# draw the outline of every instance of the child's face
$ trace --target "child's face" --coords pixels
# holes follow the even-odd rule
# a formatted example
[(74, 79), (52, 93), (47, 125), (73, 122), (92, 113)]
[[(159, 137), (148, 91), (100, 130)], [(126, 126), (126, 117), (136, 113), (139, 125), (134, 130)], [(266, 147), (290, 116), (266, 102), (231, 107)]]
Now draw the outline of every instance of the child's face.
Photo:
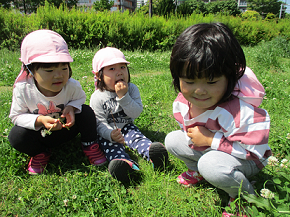
[(123, 82), (128, 83), (128, 72), (127, 67), (125, 63), (117, 63), (103, 68), (103, 76), (104, 82), (106, 86), (106, 89), (111, 91), (115, 91), (115, 85), (119, 82)]
[(33, 72), (34, 78), (35, 79), (38, 90), (44, 95), (49, 97), (50, 96), (54, 96), (58, 94), (60, 92), (67, 82), (69, 78), (69, 69), (68, 64), (64, 64), (60, 63), (57, 67), (44, 68), (40, 68), (36, 70)]
[(198, 111), (203, 112), (207, 110), (211, 107), (217, 104), (222, 98), (227, 90), (228, 82), (227, 78), (223, 75), (223, 76), (215, 78), (211, 81), (209, 79), (203, 78), (199, 79), (199, 78), (194, 79), (180, 78), (180, 88), (183, 95), (191, 104), (194, 109), (198, 109)]

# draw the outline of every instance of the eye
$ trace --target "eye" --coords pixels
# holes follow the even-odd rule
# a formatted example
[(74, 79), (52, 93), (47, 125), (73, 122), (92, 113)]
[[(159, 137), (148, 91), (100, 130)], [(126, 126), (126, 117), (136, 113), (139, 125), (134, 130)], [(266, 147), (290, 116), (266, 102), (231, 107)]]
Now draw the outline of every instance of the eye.
[(116, 69), (112, 67), (113, 68), (109, 68), (109, 70), (113, 70), (112, 71)]
[(49, 72), (53, 72), (53, 70), (51, 69), (47, 69), (43, 71)]
[(64, 71), (68, 69), (67, 67), (61, 69), (64, 70)]
[(209, 81), (211, 82), (206, 82), (209, 84), (215, 84), (219, 81)]

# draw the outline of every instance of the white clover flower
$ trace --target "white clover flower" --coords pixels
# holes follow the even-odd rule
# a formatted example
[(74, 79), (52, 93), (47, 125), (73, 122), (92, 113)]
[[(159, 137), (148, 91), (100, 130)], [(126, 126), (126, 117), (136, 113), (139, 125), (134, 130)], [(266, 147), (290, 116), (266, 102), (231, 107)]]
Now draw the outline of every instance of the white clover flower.
[(267, 199), (273, 199), (275, 195), (274, 195), (273, 191), (272, 193), (269, 189), (261, 189), (260, 194), (261, 192), (261, 196)]
[(73, 194), (72, 199), (76, 199), (77, 197), (78, 196), (74, 195)]
[(276, 157), (272, 156), (271, 155), (268, 159), (268, 163), (270, 166), (274, 166), (278, 164), (278, 159)]
[(286, 159), (282, 159), (281, 162), (283, 164), (287, 164), (288, 162), (288, 160)]
[(290, 139), (290, 133), (287, 133), (287, 137), (285, 138)]
[(69, 205), (68, 204), (68, 201), (70, 200), (66, 199), (64, 201), (63, 199), (64, 205), (65, 206)]
[(285, 164), (282, 164), (281, 162), (280, 167), (281, 168), (287, 168), (289, 167)]

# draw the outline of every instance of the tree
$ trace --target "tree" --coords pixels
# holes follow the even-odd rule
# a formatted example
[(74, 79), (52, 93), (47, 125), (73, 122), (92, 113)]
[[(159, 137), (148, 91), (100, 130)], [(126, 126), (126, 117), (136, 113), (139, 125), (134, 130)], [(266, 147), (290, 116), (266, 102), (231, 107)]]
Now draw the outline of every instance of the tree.
[(100, 1), (95, 1), (93, 6), (96, 11), (101, 11), (110, 10), (113, 5), (114, 5), (114, 1), (110, 1), (109, 3), (109, 0), (98, 0)]
[(0, 7), (3, 7), (7, 9), (11, 7), (11, 1), (7, 0), (0, 0)]
[(37, 11), (37, 9), (39, 6), (43, 6), (47, 1), (50, 4), (52, 4), (57, 7), (58, 7), (62, 4), (68, 5), (66, 6), (70, 8), (71, 8), (77, 5), (78, 1), (79, 0), (48, 0), (44, 1), (40, 0), (13, 0), (12, 2), (11, 0), (13, 6), (26, 14), (29, 14)]
[(208, 13), (214, 14), (221, 13), (235, 16), (241, 13), (242, 12), (238, 9), (238, 5), (236, 1), (234, 0), (227, 0), (225, 1), (219, 1), (211, 2), (207, 4), (206, 5), (207, 14)]
[(159, 0), (157, 6), (156, 5), (157, 9), (157, 14), (160, 16), (164, 16), (169, 15), (169, 14), (174, 12), (175, 10), (175, 1), (173, 0)]
[(276, 16), (280, 16), (279, 15), (281, 4), (283, 2), (281, 2), (277, 0), (247, 0), (247, 6), (249, 10), (253, 10), (258, 12), (260, 15), (265, 16), (269, 13), (272, 13), (276, 15)]

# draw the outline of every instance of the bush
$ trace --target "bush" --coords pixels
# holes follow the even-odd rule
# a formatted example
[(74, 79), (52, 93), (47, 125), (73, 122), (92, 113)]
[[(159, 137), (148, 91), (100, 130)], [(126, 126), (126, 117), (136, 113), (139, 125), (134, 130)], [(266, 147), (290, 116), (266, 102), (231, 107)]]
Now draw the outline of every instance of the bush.
[[(18, 12), (8, 10), (0, 9), (0, 49), (5, 48), (12, 50), (19, 49), (22, 39), (30, 32), (39, 29), (50, 29), (57, 32), (62, 35), (71, 48), (99, 48), (107, 46), (114, 46), (124, 50), (146, 50), (150, 51), (161, 50), (170, 50), (174, 44), (176, 39), (184, 29), (194, 24), (204, 22), (223, 22), (229, 26), (242, 45), (255, 45), (263, 40), (268, 41), (278, 36), (284, 36), (288, 41), (290, 37), (290, 28), (286, 19), (277, 21), (273, 20), (264, 21), (259, 19), (253, 12), (251, 16), (246, 16), (247, 12), (240, 17), (236, 17), (228, 15), (200, 14), (194, 13), (187, 17), (181, 17), (173, 14), (167, 18), (163, 17), (154, 16), (150, 18), (142, 13), (116, 12), (95, 12), (94, 10), (82, 11), (78, 9), (69, 9), (64, 6), (58, 8), (47, 3), (45, 5), (38, 8), (37, 13), (29, 15), (24, 15)], [(251, 21), (255, 18), (256, 22)]]

